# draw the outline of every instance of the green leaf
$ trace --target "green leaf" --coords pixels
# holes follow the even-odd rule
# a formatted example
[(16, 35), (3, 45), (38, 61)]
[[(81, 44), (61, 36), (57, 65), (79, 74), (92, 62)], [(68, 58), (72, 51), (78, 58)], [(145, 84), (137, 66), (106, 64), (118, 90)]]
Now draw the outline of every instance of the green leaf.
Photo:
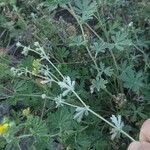
[(94, 147), (98, 150), (102, 150), (109, 149), (109, 144), (107, 143), (107, 139), (103, 140), (101, 139), (95, 143)]
[(71, 36), (69, 39), (69, 46), (78, 46), (85, 45), (86, 40), (85, 42), (83, 38), (80, 34), (79, 36)]
[(60, 129), (67, 130), (72, 128), (72, 124), (71, 126), (73, 119), (73, 117), (69, 110), (64, 106), (62, 110), (62, 108), (59, 108), (56, 112), (52, 113), (49, 113), (48, 118), (49, 121), (48, 122), (50, 129), (50, 131), (51, 129), (53, 133), (58, 132), (59, 132)]
[(106, 88), (106, 84), (109, 82), (106, 80), (105, 80), (102, 78), (98, 79), (100, 78), (95, 78), (97, 79), (92, 80), (92, 88), (94, 89), (95, 88), (99, 91), (101, 89), (105, 89)]
[[(8, 79), (6, 78), (11, 77), (11, 74), (10, 69), (7, 63), (3, 63), (2, 64), (0, 60), (0, 80), (2, 80), (2, 78)], [(2, 61), (4, 62), (4, 60)], [(0, 57), (0, 59), (1, 59), (1, 58)]]
[(49, 6), (49, 11), (52, 11), (57, 8), (58, 4), (59, 5), (63, 7), (65, 7), (67, 3), (71, 1), (72, 0), (49, 0), (45, 1), (48, 2), (45, 4)]
[(110, 68), (112, 67), (104, 67), (106, 66), (102, 63), (100, 63), (100, 67), (101, 75), (104, 73), (106, 75), (110, 77), (113, 73), (113, 69)]
[(26, 68), (27, 67), (29, 71), (32, 71), (33, 67), (32, 69), (33, 60), (34, 62), (34, 57), (32, 56), (28, 56), (26, 57), (19, 63), (18, 67)]
[(106, 68), (105, 68), (104, 72), (107, 76), (111, 76), (113, 73), (113, 69), (110, 68), (112, 67), (108, 67)]
[(59, 3), (59, 5), (64, 4), (66, 4), (72, 0), (47, 0), (50, 4), (54, 4), (58, 5)]
[(27, 130), (36, 137), (41, 137), (39, 136), (43, 137), (43, 135), (46, 135), (48, 131), (48, 129), (46, 124), (47, 123), (43, 121), (38, 117), (36, 116), (32, 117), (34, 116), (29, 116), (27, 117), (26, 128)]
[(64, 47), (62, 48), (58, 48), (55, 50), (55, 54), (56, 58), (60, 59), (62, 62), (65, 57), (66, 59), (69, 54), (69, 51)]
[(80, 16), (82, 22), (86, 21), (90, 19), (92, 19), (92, 17), (94, 13), (96, 10), (97, 6), (95, 1), (87, 0), (75, 0), (75, 5), (74, 9), (76, 13), (76, 14)]
[[(33, 138), (29, 137), (24, 138), (24, 140), (27, 139), (26, 144), (26, 149), (32, 149), (34, 144), (34, 147), (36, 147), (36, 149), (46, 149), (50, 146), (49, 144), (51, 139), (50, 138), (48, 135), (48, 129), (45, 121), (41, 120), (41, 118), (37, 116), (35, 116), (29, 115), (27, 118), (26, 122), (22, 124), (19, 124), (19, 126), (23, 128), (25, 133), (33, 136), (31, 137)], [(20, 141), (21, 145), (20, 144), (21, 148), (23, 145)], [(25, 136), (23, 135), (25, 134), (21, 135), (19, 136)]]
[(127, 113), (130, 117), (131, 115), (131, 121), (134, 122), (142, 118), (142, 119), (146, 119), (148, 117), (144, 112), (144, 107), (140, 106), (136, 107), (135, 105), (131, 105), (130, 107), (130, 111), (127, 111)]
[(84, 133), (82, 133), (78, 135), (77, 138), (77, 143), (75, 143), (79, 146), (77, 146), (78, 150), (85, 150), (90, 149), (91, 144), (91, 140), (89, 136), (88, 138), (88, 135)]
[(16, 81), (16, 83), (14, 83), (14, 87), (13, 87), (15, 92), (22, 92), (26, 90), (27, 86), (27, 82), (22, 80), (20, 81)]
[(6, 4), (15, 5), (16, 4), (16, 0), (6, 0), (8, 1), (4, 0), (0, 0), (0, 6), (3, 5), (8, 5)]
[(91, 47), (92, 50), (95, 51), (96, 51), (96, 55), (99, 53), (105, 53), (107, 47), (108, 48), (109, 48), (109, 44), (103, 41), (104, 42), (100, 41), (97, 41), (99, 42), (94, 42), (92, 46)]
[(145, 84), (144, 83), (144, 76), (142, 72), (137, 72), (134, 70), (133, 70), (131, 66), (126, 66), (128, 67), (124, 69), (126, 70), (123, 70), (120, 76), (120, 77), (124, 83), (124, 87), (130, 89), (136, 93), (139, 94), (139, 92), (141, 89), (142, 88), (143, 88)]
[(112, 36), (112, 41), (113, 39), (114, 44), (113, 44), (116, 49), (120, 51), (122, 51), (126, 48), (124, 47), (131, 46), (132, 42), (129, 38), (128, 40), (128, 34), (124, 32), (116, 32), (115, 36)]

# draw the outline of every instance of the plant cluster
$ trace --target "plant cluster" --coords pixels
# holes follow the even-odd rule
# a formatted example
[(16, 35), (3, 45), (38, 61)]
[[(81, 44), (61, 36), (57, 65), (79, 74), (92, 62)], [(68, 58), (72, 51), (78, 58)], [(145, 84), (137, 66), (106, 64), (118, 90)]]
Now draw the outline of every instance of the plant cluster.
[(128, 144), (138, 138), (138, 131), (143, 121), (149, 117), (150, 93), (150, 70), (149, 35), (150, 31), (149, 28), (150, 22), (149, 13), (150, 3), (146, 0), (106, 0), (12, 0), (0, 0), (0, 140), (0, 149), (13, 150), (31, 149), (44, 150), (100, 150), (115, 149), (113, 150), (127, 149)]

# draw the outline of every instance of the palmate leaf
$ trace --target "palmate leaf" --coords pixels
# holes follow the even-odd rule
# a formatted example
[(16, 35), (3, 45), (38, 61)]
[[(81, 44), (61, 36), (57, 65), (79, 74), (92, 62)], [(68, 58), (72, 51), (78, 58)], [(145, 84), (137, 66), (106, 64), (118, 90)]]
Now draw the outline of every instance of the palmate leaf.
[(62, 97), (61, 93), (59, 96), (58, 96), (54, 99), (56, 104), (56, 108), (63, 106), (63, 102), (65, 101)]
[[(4, 63), (1, 61), (0, 62), (0, 79), (2, 82), (2, 78), (6, 77), (4, 78), (11, 77), (10, 70), (7, 63), (4, 62)], [(1, 56), (0, 58), (1, 59)], [(4, 61), (4, 60), (3, 59), (3, 61)], [(2, 62), (2, 63), (1, 64), (1, 62)]]
[(112, 128), (111, 132), (109, 133), (113, 134), (111, 136), (112, 141), (115, 137), (119, 138), (120, 136), (120, 130), (124, 127), (124, 123), (121, 119), (121, 117), (119, 114), (117, 117), (113, 115), (112, 116), (111, 118), (110, 118), (112, 122), (116, 127), (117, 128)]
[(81, 150), (85, 150), (90, 149), (90, 148), (92, 141), (89, 136), (90, 135), (88, 135), (85, 133), (81, 133), (77, 135), (79, 136), (76, 137), (76, 142), (74, 146), (75, 147), (70, 147), (73, 149)]
[(27, 119), (26, 126), (26, 127), (29, 131), (31, 133), (37, 138), (38, 137), (43, 137), (43, 135), (47, 134), (48, 130), (47, 126), (45, 121), (43, 121), (38, 117), (29, 116)]
[[(146, 119), (148, 117), (144, 112), (144, 107), (140, 106), (141, 107), (137, 107), (134, 105), (132, 105), (130, 109), (132, 111), (127, 112), (130, 114), (128, 115), (132, 117), (131, 118), (132, 122), (134, 122), (138, 120), (139, 118)], [(131, 116), (131, 114), (132, 114), (132, 115)]]
[(60, 131), (60, 129), (67, 130), (67, 131), (72, 129), (74, 127), (72, 126), (73, 116), (71, 110), (70, 110), (64, 106), (62, 110), (62, 108), (59, 108), (56, 112), (52, 113), (49, 113), (48, 116), (48, 124), (49, 128), (52, 133), (56, 133)]
[(58, 5), (66, 4), (72, 1), (70, 0), (47, 0), (48, 3), (52, 5), (57, 5), (60, 4)]
[(86, 44), (86, 41), (84, 41), (83, 37), (80, 35), (76, 36), (71, 36), (69, 39), (69, 46), (81, 46)]
[(125, 69), (121, 74), (120, 77), (124, 83), (124, 87), (130, 89), (136, 93), (138, 94), (140, 90), (140, 89), (144, 87), (144, 76), (142, 72), (137, 72), (134, 70), (133, 70), (131, 66), (129, 66), (126, 68)]
[[(22, 140), (24, 138), (20, 138), (20, 147), (22, 147), (26, 149), (32, 149), (32, 148), (34, 144), (35, 149), (48, 149), (50, 141), (51, 140), (49, 136), (47, 136), (48, 134), (48, 130), (46, 122), (47, 121), (41, 120), (41, 118), (37, 116), (28, 115), (27, 119), (25, 123), (19, 124), (19, 127), (23, 129), (24, 129), (24, 133), (23, 135), (19, 135), (23, 137), (25, 133), (30, 135), (31, 134), (32, 136), (27, 137)], [(26, 138), (26, 147), (24, 144)], [(23, 133), (23, 132), (19, 132), (22, 133)]]
[(114, 48), (115, 47), (117, 50), (122, 51), (123, 51), (125, 47), (130, 46), (131, 46), (132, 42), (129, 38), (128, 40), (128, 34), (124, 32), (116, 32), (115, 36), (112, 36), (112, 41), (113, 39), (114, 44), (112, 44)]
[(100, 71), (102, 75), (103, 73), (108, 76), (110, 77), (113, 73), (113, 69), (110, 67), (105, 67), (105, 64), (104, 63), (100, 63)]
[(95, 1), (87, 0), (75, 0), (75, 5), (74, 9), (77, 15), (79, 15), (81, 17), (81, 21), (83, 22), (88, 20), (92, 18), (93, 15), (96, 10), (96, 8), (97, 6)]
[(75, 81), (71, 81), (70, 77), (69, 76), (65, 76), (67, 77), (64, 77), (63, 81), (59, 81), (58, 84), (63, 90), (62, 96), (66, 96), (69, 92), (73, 91), (75, 86)]
[(58, 5), (61, 5), (59, 6), (65, 7), (67, 3), (71, 2), (71, 0), (47, 0), (46, 2), (46, 6), (48, 6), (50, 12), (51, 11), (52, 11), (57, 8)]
[(101, 89), (105, 89), (106, 88), (106, 84), (109, 82), (106, 80), (105, 80), (102, 78), (98, 79), (100, 78), (97, 78), (92, 80), (92, 84), (91, 88), (95, 89), (93, 88), (95, 88), (99, 91)]
[(0, 0), (0, 5), (11, 4), (11, 5), (15, 5), (16, 4), (16, 0), (6, 0), (8, 1), (4, 0)]
[(91, 47), (92, 50), (96, 52), (96, 57), (98, 53), (105, 53), (106, 49), (109, 48), (109, 44), (107, 42), (101, 41), (95, 41)]
[(68, 54), (69, 56), (69, 52), (64, 46), (63, 48), (59, 48), (55, 49), (55, 56), (59, 59), (63, 61), (64, 58), (67, 58)]
[(136, 42), (135, 40), (135, 45), (136, 45), (141, 48), (144, 48), (149, 49), (150, 41), (145, 38), (146, 37), (143, 36), (139, 37), (139, 40), (138, 38)]
[(85, 114), (86, 116), (90, 113), (88, 113), (88, 108), (90, 107), (86, 106), (88, 107), (78, 107), (76, 108), (76, 112), (74, 116), (74, 119), (78, 121), (79, 122), (81, 122), (81, 120)]

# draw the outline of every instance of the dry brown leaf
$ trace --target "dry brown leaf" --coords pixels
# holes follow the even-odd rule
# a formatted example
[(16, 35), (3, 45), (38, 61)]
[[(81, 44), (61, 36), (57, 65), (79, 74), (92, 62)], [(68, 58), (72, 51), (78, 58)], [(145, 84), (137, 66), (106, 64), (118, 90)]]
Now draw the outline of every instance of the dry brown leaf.
[(4, 56), (6, 53), (6, 49), (2, 48), (0, 48), (0, 56)]

